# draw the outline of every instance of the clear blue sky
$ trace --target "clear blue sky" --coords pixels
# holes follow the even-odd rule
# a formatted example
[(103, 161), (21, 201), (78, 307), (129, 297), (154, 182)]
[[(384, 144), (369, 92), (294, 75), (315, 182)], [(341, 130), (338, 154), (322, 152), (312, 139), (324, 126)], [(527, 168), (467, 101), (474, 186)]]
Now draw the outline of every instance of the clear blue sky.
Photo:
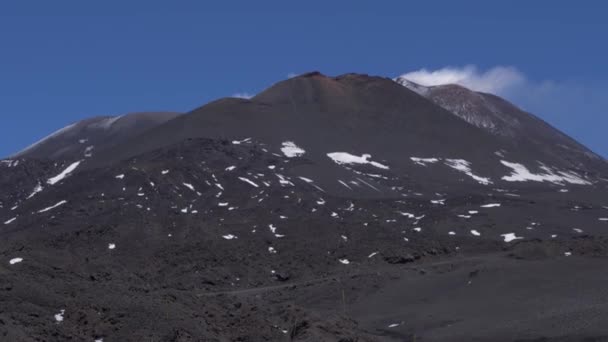
[(541, 117), (603, 155), (608, 156), (607, 120), (608, 92), (608, 23), (606, 2), (514, 1), (247, 1), (118, 1), (25, 0), (0, 2), (0, 156), (9, 155), (54, 130), (84, 117), (150, 110), (186, 111), (216, 98), (239, 93), (255, 93), (290, 74), (314, 70), (333, 75), (349, 72), (359, 72), (393, 77), (422, 68), (433, 70), (449, 66), (475, 65), (480, 71), (499, 66), (512, 66), (525, 75), (527, 91), (512, 95), (510, 99)]

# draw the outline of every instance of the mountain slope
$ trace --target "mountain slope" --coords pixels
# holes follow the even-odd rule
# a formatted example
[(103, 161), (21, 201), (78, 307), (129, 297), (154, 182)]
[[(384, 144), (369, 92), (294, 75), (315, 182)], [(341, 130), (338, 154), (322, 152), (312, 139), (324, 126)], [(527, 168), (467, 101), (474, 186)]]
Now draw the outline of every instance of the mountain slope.
[(533, 146), (557, 157), (561, 157), (572, 163), (574, 167), (579, 167), (585, 162), (599, 164), (605, 160), (585, 147), (532, 114), (525, 112), (501, 98), (491, 94), (475, 92), (458, 85), (452, 84), (428, 87), (419, 85), (399, 76), (395, 81), (425, 97), (473, 125), (484, 129), (512, 143), (517, 144), (520, 149), (526, 146)]
[(145, 112), (140, 113), (133, 113), (120, 116), (103, 116), (87, 119), (67, 126), (53, 133), (12, 156), (11, 158), (36, 158), (41, 159), (46, 158), (58, 160), (63, 159), (75, 159), (91, 157), (96, 152), (118, 144), (151, 128), (177, 117), (179, 113), (161, 112)]
[[(413, 91), (389, 79), (356, 74), (333, 77), (312, 73), (277, 83), (250, 100), (223, 98), (134, 134), (125, 134), (85, 159), (76, 139), (97, 131), (88, 126), (48, 146), (73, 151), (51, 160), (24, 156), (0, 162), (0, 337), (12, 341), (288, 341), (601, 341), (608, 333), (606, 328), (605, 269), (608, 252), (608, 173), (601, 162), (580, 153), (563, 156), (551, 135), (532, 143), (515, 125), (510, 136), (471, 123), (428, 98), (421, 87)], [(542, 125), (516, 113), (531, 133)], [(105, 118), (95, 124), (112, 128), (121, 120)], [(501, 119), (511, 117), (495, 100)], [(488, 116), (492, 123), (495, 118), (482, 109), (474, 117)], [(469, 103), (469, 92), (462, 92), (461, 102)]]
[[(386, 78), (349, 74), (333, 78), (317, 73), (311, 73), (277, 83), (250, 100), (236, 99), (220, 99), (155, 128), (98, 156), (92, 165), (104, 165), (191, 138), (223, 138), (237, 140), (250, 138), (266, 144), (272, 152), (281, 153), (282, 144), (291, 142), (305, 151), (306, 158), (314, 162), (315, 166), (308, 169), (328, 191), (346, 190), (336, 180), (336, 162), (328, 155), (341, 152), (354, 156), (371, 155), (369, 160), (384, 163), (393, 174), (405, 174), (419, 182), (431, 182), (449, 184), (499, 184), (520, 185), (531, 182), (559, 185), (566, 183), (577, 184), (598, 183), (607, 169), (605, 161), (590, 157), (586, 150), (539, 120), (517, 109), (499, 98), (489, 97), (496, 108), (506, 112), (500, 116), (522, 124), (508, 126), (510, 131), (517, 132), (516, 137), (498, 133), (483, 126), (472, 125), (436, 103)], [(463, 90), (462, 98), (465, 103), (478, 94)], [(417, 160), (439, 160), (426, 168)], [(481, 111), (475, 116), (495, 120), (487, 112)], [(569, 153), (559, 146), (566, 144), (575, 152)], [(389, 196), (395, 194), (384, 189), (379, 193)], [(375, 179), (367, 179), (373, 185), (380, 188)]]

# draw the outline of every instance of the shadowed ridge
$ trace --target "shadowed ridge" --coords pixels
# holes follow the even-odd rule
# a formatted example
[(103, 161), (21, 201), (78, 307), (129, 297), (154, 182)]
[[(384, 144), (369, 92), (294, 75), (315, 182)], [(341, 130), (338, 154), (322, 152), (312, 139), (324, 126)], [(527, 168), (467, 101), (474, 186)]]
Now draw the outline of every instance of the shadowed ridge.
[(69, 125), (51, 134), (12, 156), (14, 158), (51, 159), (77, 159), (92, 155), (94, 150), (99, 151), (120, 143), (151, 128), (164, 123), (177, 117), (181, 113), (169, 112), (136, 112), (118, 116), (98, 116), (82, 120)]

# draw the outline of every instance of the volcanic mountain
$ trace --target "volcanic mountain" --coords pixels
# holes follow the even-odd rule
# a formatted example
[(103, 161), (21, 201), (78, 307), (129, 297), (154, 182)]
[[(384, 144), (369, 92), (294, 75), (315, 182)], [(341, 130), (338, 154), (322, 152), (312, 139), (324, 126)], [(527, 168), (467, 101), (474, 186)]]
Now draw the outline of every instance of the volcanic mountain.
[(405, 80), (354, 74), (331, 77), (315, 72), (279, 82), (250, 99), (222, 98), (184, 114), (152, 113), (90, 119), (71, 125), (0, 164), (0, 275), (0, 336), (8, 340), (199, 341), (534, 341), (600, 340), (607, 336), (603, 285), (608, 247), (608, 165), (605, 160), (543, 121), (500, 98), (454, 85), (426, 87)]

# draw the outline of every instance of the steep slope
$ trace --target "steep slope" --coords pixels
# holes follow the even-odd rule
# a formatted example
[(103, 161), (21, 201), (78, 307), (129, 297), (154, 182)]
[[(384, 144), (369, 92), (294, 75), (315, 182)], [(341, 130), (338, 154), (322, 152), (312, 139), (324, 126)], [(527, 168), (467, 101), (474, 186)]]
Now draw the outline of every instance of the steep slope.
[(602, 158), (574, 140), (537, 117), (518, 108), (512, 104), (497, 96), (485, 93), (475, 92), (461, 86), (453, 84), (425, 87), (410, 81), (402, 77), (397, 77), (395, 81), (427, 98), (471, 124), (488, 131), (502, 138), (506, 142), (510, 143), (516, 148), (530, 148), (537, 149), (543, 153), (570, 163), (575, 167), (582, 167), (586, 164), (598, 166), (605, 164)]
[(61, 129), (44, 138), (12, 156), (11, 158), (19, 158), (42, 159), (46, 158), (55, 160), (88, 158), (99, 151), (118, 144), (149, 129), (166, 122), (178, 116), (178, 113), (164, 112), (144, 112), (140, 113), (133, 113), (120, 116), (104, 116), (91, 118), (72, 124)]

